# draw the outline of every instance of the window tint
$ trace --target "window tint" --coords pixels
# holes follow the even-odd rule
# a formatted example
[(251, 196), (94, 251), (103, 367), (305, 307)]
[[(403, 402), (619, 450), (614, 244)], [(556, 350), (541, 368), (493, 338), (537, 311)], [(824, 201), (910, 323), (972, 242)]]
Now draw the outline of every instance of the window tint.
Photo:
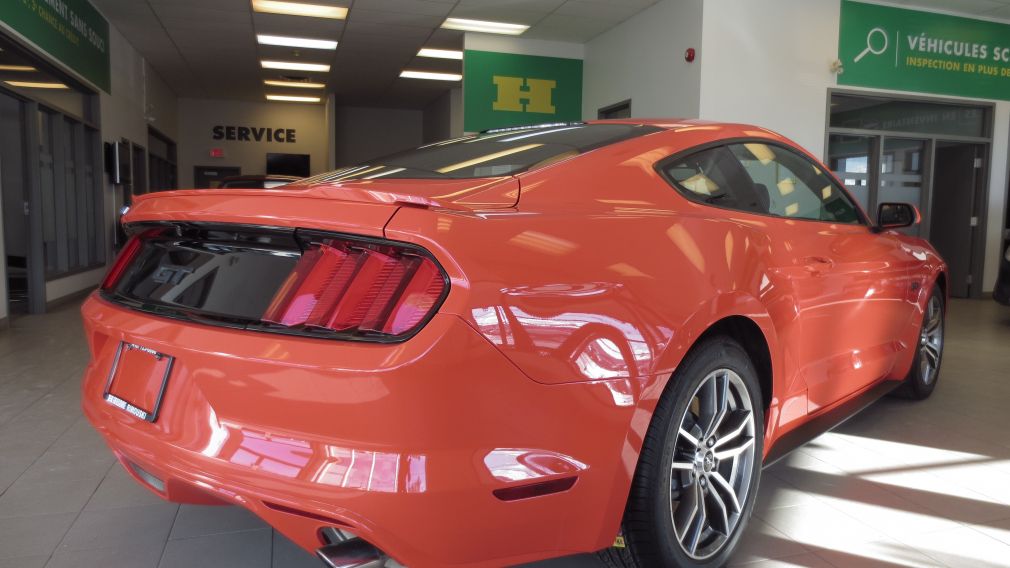
[(856, 208), (849, 199), (820, 167), (801, 155), (781, 146), (755, 142), (729, 145), (728, 149), (740, 162), (750, 178), (755, 191), (767, 195), (767, 212), (778, 216), (843, 223), (857, 223), (861, 221)]
[(659, 131), (658, 127), (630, 124), (600, 124), (567, 123), (503, 129), (427, 145), (408, 151), (376, 159), (358, 166), (339, 170), (304, 180), (299, 185), (361, 179), (391, 178), (468, 178), (506, 176), (537, 168), (599, 147)]
[(664, 173), (692, 200), (723, 207), (755, 213), (766, 214), (768, 210), (767, 192), (759, 192), (731, 152), (726, 147), (714, 147), (680, 158), (664, 167)]

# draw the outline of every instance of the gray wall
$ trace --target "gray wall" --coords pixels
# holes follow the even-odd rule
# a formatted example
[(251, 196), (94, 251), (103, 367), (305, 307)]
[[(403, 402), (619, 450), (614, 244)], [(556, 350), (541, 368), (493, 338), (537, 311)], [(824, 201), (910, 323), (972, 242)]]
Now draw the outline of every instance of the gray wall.
[(462, 111), (461, 88), (456, 88), (448, 91), (430, 103), (423, 111), (423, 142), (428, 143), (462, 136)]
[[(193, 187), (193, 166), (239, 166), (244, 174), (265, 174), (267, 153), (309, 154), (312, 175), (327, 170), (328, 133), (325, 105), (278, 102), (251, 102), (185, 98), (179, 100), (179, 136), (177, 140), (179, 157), (179, 179), (181, 188)], [(296, 130), (296, 142), (242, 141), (214, 140), (211, 133), (215, 125), (280, 128)], [(211, 148), (224, 149), (224, 158), (210, 158)]]
[(337, 167), (353, 165), (392, 153), (416, 147), (423, 143), (424, 118), (421, 110), (357, 107), (338, 107), (334, 113), (336, 126), (335, 147), (336, 163)]

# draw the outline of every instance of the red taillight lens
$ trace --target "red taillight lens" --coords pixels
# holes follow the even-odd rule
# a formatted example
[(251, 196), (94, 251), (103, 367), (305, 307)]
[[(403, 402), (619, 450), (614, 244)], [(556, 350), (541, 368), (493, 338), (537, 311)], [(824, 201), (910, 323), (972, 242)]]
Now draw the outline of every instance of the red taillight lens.
[(109, 290), (113, 288), (119, 280), (125, 270), (136, 256), (141, 249), (142, 243), (140, 235), (133, 235), (126, 243), (101, 284), (101, 289), (105, 290)]
[(395, 245), (364, 245), (356, 242), (331, 239), (311, 244), (303, 254), (292, 273), (276, 294), (262, 317), (263, 321), (290, 327), (301, 327), (349, 333), (361, 332), (397, 336), (411, 332), (430, 315), (445, 292), (445, 278), (433, 260), (409, 248)]

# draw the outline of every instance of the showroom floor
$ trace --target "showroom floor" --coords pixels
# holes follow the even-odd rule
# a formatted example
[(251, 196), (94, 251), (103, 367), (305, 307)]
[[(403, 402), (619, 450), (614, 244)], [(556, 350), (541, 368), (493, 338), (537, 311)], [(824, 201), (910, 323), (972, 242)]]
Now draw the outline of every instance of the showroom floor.
[[(918, 404), (886, 398), (832, 433), (824, 435), (764, 472), (759, 500), (745, 542), (733, 562), (764, 566), (1010, 566), (1010, 347), (1010, 310), (988, 301), (955, 301), (950, 310), (948, 341), (941, 382), (932, 399)], [(65, 567), (317, 567), (316, 561), (248, 513), (233, 507), (180, 506), (161, 502), (130, 480), (80, 414), (78, 381), (87, 356), (75, 304), (45, 316), (17, 318), (11, 331), (0, 331), (0, 568)], [(540, 563), (540, 568), (597, 566), (591, 557), (581, 556)]]

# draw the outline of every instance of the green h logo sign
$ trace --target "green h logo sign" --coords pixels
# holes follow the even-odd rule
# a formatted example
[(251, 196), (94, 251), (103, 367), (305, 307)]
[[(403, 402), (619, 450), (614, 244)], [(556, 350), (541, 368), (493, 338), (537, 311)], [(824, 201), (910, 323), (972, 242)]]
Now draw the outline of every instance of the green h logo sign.
[(465, 50), (463, 62), (463, 112), (464, 132), (477, 132), (492, 129), (543, 123), (578, 121), (582, 115), (583, 61), (578, 59), (562, 58), (471, 50)]
[(493, 82), (497, 88), (497, 98), (492, 104), (492, 109), (496, 111), (527, 112), (550, 114), (555, 114), (556, 110), (552, 100), (553, 91), (558, 83), (554, 80), (536, 79), (494, 75)]

